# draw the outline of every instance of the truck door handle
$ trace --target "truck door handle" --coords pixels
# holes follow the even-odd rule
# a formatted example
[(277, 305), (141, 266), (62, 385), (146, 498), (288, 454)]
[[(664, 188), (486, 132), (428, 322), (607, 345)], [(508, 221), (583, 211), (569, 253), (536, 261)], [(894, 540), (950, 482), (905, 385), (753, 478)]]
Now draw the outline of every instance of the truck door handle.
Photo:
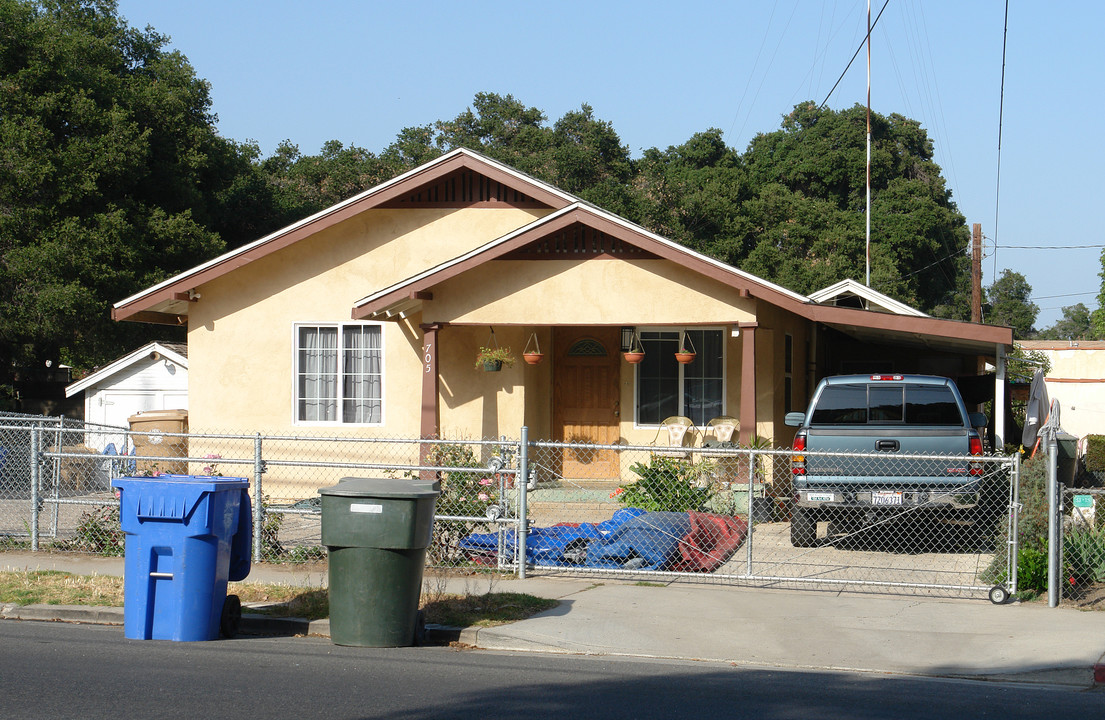
[(881, 439), (876, 441), (876, 448), (878, 451), (897, 452), (900, 448), (900, 444), (898, 440), (888, 439)]

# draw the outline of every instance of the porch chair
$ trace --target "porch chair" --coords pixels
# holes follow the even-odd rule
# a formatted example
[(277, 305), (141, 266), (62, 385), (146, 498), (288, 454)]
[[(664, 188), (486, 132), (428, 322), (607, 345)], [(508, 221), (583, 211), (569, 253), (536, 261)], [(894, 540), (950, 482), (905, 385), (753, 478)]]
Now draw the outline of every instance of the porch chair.
[(667, 449), (654, 451), (653, 456), (690, 459), (694, 448), (694, 441), (698, 433), (697, 427), (690, 418), (683, 416), (671, 416), (664, 419), (660, 424), (653, 445)]
[(702, 444), (703, 448), (712, 447), (730, 447), (734, 445), (734, 434), (739, 428), (739, 421), (733, 416), (719, 416), (709, 420), (703, 430), (703, 439)]

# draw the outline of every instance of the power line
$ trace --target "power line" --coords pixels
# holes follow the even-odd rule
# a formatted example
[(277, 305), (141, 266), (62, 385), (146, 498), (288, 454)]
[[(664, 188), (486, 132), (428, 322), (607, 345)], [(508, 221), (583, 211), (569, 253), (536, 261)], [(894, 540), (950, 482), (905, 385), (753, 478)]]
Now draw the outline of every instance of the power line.
[(992, 246), (996, 249), (1030, 249), (1034, 250), (1083, 249), (1098, 249), (1105, 248), (1105, 244), (1069, 245), (1001, 245), (996, 243)]
[(824, 108), (829, 99), (844, 77), (854, 61), (864, 47), (867, 38), (871, 31), (873, 31), (887, 6), (890, 0), (886, 0), (882, 8), (872, 24), (868, 33), (861, 42), (859, 46), (849, 62), (832, 88), (829, 92), (824, 101), (820, 104), (819, 108)]
[[(997, 151), (996, 184), (995, 193), (995, 209), (994, 236), (995, 248), (997, 247), (1000, 189), (1000, 172), (1003, 118), (1004, 96), (1004, 84), (1006, 60), (1006, 53), (1008, 30), (1008, 0), (1006, 0), (1003, 36), (1002, 67), (999, 101), (999, 121)], [(997, 254), (995, 249), (994, 258), (994, 275), (997, 276)]]

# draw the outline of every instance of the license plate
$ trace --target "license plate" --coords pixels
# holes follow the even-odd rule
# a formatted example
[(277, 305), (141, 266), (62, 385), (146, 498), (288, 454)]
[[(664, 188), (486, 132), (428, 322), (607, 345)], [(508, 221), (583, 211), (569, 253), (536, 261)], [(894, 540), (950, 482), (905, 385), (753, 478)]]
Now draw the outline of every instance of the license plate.
[(807, 500), (813, 502), (830, 502), (834, 501), (835, 497), (833, 493), (819, 493), (811, 492), (807, 494)]
[(893, 506), (902, 504), (902, 493), (894, 491), (873, 491), (871, 495), (872, 504), (878, 506)]

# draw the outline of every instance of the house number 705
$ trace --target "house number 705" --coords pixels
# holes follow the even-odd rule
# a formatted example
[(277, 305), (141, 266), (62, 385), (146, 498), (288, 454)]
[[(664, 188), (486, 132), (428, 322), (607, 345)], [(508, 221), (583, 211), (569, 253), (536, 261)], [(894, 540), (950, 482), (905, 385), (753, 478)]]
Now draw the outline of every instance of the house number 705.
[(432, 356), (430, 351), (432, 347), (432, 343), (423, 345), (425, 373), (430, 373), (432, 369)]

